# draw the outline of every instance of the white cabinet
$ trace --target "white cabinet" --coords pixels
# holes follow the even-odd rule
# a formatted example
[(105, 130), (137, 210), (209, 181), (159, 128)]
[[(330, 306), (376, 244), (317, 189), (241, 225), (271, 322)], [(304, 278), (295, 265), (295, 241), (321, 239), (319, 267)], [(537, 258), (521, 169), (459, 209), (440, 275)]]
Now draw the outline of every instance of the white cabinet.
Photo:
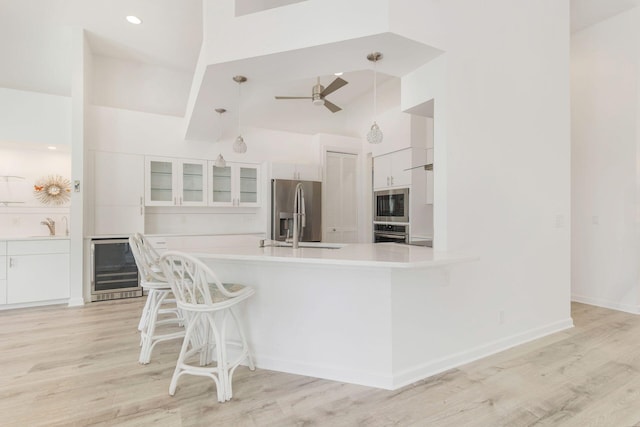
[(411, 171), (409, 170), (412, 166), (412, 149), (406, 149), (379, 156), (374, 158), (374, 172), (373, 185), (374, 189), (394, 187), (408, 187), (411, 183)]
[(300, 180), (315, 181), (321, 181), (322, 179), (320, 166), (316, 164), (296, 164), (274, 163), (271, 166), (271, 178), (276, 179)]
[(145, 201), (147, 206), (207, 206), (207, 181), (206, 174), (207, 160), (193, 160), (152, 157), (147, 157), (145, 166), (146, 176)]
[(225, 167), (217, 167), (213, 161), (209, 161), (208, 170), (209, 200), (209, 206), (242, 207), (256, 207), (260, 206), (260, 191), (261, 187), (260, 166), (255, 164), (236, 163), (228, 162)]
[(69, 239), (58, 240), (8, 241), (7, 246), (7, 297), (5, 301), (9, 304), (38, 302), (65, 299), (69, 298)]
[(0, 241), (0, 305), (7, 304), (7, 283), (6, 276), (7, 272), (6, 270), (7, 266), (6, 245), (6, 241)]
[(105, 152), (94, 152), (94, 235), (131, 234), (137, 232), (144, 232), (144, 156), (133, 154)]

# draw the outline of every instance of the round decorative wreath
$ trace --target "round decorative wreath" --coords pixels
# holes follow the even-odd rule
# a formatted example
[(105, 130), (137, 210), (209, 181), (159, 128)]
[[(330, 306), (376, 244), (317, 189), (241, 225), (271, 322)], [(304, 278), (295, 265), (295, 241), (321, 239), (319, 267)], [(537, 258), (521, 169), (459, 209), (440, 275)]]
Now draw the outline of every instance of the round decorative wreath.
[(41, 178), (34, 184), (34, 194), (41, 203), (48, 204), (62, 205), (70, 200), (70, 181), (62, 176), (57, 175), (53, 176), (49, 176), (45, 178)]

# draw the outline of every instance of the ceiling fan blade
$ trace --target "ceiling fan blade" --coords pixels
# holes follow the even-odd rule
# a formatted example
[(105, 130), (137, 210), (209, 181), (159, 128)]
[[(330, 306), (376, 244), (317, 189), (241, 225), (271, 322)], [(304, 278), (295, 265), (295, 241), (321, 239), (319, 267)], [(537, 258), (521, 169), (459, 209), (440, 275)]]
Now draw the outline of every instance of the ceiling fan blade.
[(321, 92), (321, 96), (323, 97), (339, 89), (345, 85), (349, 83), (343, 79), (339, 77), (338, 77)]
[(282, 96), (275, 96), (275, 99), (312, 99), (312, 97), (300, 97)]
[(332, 113), (335, 113), (343, 109), (341, 109), (341, 108), (336, 105), (325, 99), (324, 102), (324, 106), (328, 108)]

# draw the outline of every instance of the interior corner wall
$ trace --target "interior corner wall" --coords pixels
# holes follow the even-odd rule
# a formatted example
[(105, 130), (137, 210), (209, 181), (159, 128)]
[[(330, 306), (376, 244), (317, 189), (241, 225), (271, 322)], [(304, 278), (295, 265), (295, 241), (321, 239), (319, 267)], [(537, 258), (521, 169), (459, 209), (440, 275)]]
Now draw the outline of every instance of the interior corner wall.
[(634, 313), (640, 313), (640, 243), (639, 235), (640, 205), (639, 135), (640, 127), (640, 8), (636, 8), (573, 34), (571, 41), (572, 191), (572, 300)]
[[(85, 264), (84, 264), (85, 208), (84, 194), (88, 189), (84, 187), (85, 178), (85, 125), (86, 87), (85, 78), (87, 71), (89, 51), (84, 29), (76, 26), (72, 30), (72, 64), (71, 87), (71, 183), (72, 187), (69, 224), (70, 234), (70, 295), (69, 306), (82, 305), (84, 302)], [(80, 182), (80, 191), (74, 191), (74, 181)]]
[[(441, 321), (449, 333), (431, 344), (444, 356), (469, 351), (467, 360), (570, 327), (570, 197), (569, 0), (486, 1), (462, 0), (453, 2), (408, 0), (402, 2), (391, 2), (391, 31), (417, 40), (446, 52), (434, 61), (446, 61), (445, 80), (436, 83), (446, 96), (444, 135), (436, 136), (434, 151), (437, 182), (441, 173), (446, 174), (446, 201), (434, 201), (437, 221), (439, 204), (446, 203), (446, 226), (447, 250), (478, 255), (478, 262), (450, 268), (449, 291), (456, 295), (456, 310)], [(425, 99), (413, 98), (414, 105), (401, 104), (406, 109), (430, 100), (421, 86), (434, 84), (417, 72), (409, 79), (403, 79), (402, 95), (421, 94)], [(439, 119), (437, 111), (434, 115), (434, 132), (440, 132)], [(435, 24), (424, 31), (422, 17)]]
[(193, 75), (186, 71), (170, 69), (137, 62), (96, 55), (93, 58), (91, 94), (88, 98), (93, 104), (118, 108), (184, 117), (189, 91)]

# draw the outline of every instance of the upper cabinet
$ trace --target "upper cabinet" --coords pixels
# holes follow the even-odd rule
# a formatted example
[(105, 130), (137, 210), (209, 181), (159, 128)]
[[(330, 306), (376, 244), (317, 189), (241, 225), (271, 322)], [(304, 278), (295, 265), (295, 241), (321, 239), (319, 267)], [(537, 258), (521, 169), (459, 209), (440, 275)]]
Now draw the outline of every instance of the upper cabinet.
[(275, 163), (271, 163), (271, 178), (276, 179), (300, 180), (313, 181), (321, 181), (321, 167), (316, 164), (297, 164)]
[(375, 157), (373, 166), (374, 172), (373, 185), (374, 189), (388, 188), (393, 187), (406, 187), (411, 185), (411, 174), (410, 169), (412, 166), (412, 149), (406, 149)]
[(208, 161), (209, 206), (244, 207), (256, 207), (260, 206), (260, 191), (261, 187), (260, 172), (260, 166), (255, 164), (236, 163), (228, 162), (225, 167), (217, 167), (213, 161)]
[(145, 172), (146, 176), (145, 201), (146, 206), (207, 206), (207, 179), (206, 172), (207, 160), (192, 160), (155, 157), (146, 157)]
[(144, 156), (135, 154), (104, 152), (94, 152), (94, 199), (95, 203), (94, 216), (94, 235), (131, 234), (144, 231), (144, 167), (145, 161)]

